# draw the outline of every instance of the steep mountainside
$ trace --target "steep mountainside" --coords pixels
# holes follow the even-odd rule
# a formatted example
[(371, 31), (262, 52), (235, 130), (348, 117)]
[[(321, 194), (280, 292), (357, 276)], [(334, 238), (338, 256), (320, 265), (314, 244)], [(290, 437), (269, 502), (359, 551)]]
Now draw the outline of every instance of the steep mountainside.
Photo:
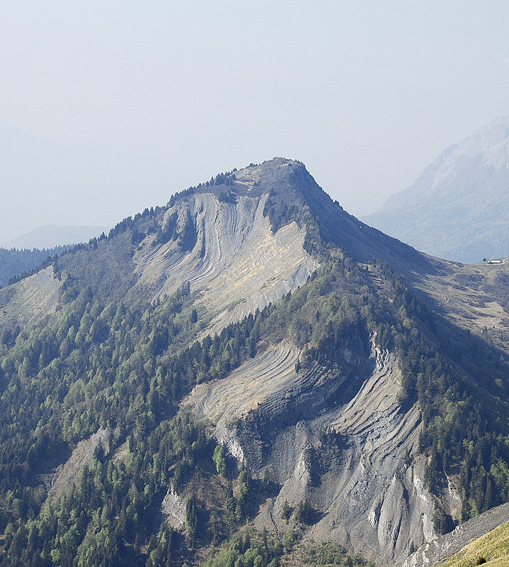
[(507, 264), (466, 267), (428, 257), (358, 221), (333, 202), (317, 185), (301, 163), (279, 158), (227, 174), (173, 196), (168, 204), (124, 220), (105, 236), (65, 253), (41, 271), (0, 291), (0, 562), (6, 565), (182, 565), (186, 563), (278, 565), (299, 548), (302, 558), (313, 556), (311, 541), (335, 540), (339, 557), (348, 552), (381, 565), (399, 564), (422, 543), (491, 507), (509, 500), (509, 386)]
[(481, 129), (458, 145), (452, 146), (427, 168), (416, 182), (405, 190), (392, 196), (381, 209), (362, 219), (367, 223), (429, 254), (443, 258), (469, 263), (478, 262), (485, 258), (497, 258), (509, 255), (509, 153), (509, 117), (504, 117)]

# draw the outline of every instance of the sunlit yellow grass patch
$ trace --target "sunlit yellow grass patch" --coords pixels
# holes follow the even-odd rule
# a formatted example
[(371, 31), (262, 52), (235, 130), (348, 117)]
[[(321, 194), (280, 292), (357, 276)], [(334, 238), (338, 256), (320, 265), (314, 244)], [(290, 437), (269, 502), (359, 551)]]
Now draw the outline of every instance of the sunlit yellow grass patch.
[(485, 565), (491, 567), (509, 567), (509, 522), (498, 527), (482, 537), (475, 540), (466, 546), (458, 553), (444, 563), (435, 564), (441, 567), (469, 567), (479, 565)]

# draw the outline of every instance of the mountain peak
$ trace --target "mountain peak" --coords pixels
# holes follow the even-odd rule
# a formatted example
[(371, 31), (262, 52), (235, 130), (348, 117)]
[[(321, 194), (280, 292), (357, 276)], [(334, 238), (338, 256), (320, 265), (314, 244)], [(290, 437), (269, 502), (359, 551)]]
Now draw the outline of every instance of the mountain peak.
[(277, 156), (269, 160), (266, 160), (260, 164), (251, 164), (243, 169), (242, 171), (247, 170), (251, 170), (275, 168), (298, 166), (304, 167), (304, 164), (302, 162), (288, 158)]
[(264, 190), (277, 189), (281, 184), (285, 185), (295, 173), (300, 170), (306, 171), (304, 164), (298, 161), (280, 157), (276, 157), (259, 164), (251, 164), (235, 173), (236, 180), (251, 189), (255, 187), (260, 187)]
[(472, 135), (459, 144), (451, 155), (448, 161), (456, 160), (461, 155), (471, 158), (481, 157), (482, 163), (485, 165), (492, 166), (496, 169), (507, 168), (509, 163), (509, 115), (495, 120), (490, 124), (479, 129)]
[(290, 177), (297, 171), (302, 170), (306, 171), (304, 164), (298, 161), (281, 157), (275, 157), (270, 160), (266, 160), (260, 164), (252, 164), (236, 172), (236, 181), (243, 182), (249, 184), (250, 182), (257, 186), (262, 185), (265, 187), (272, 185), (276, 188), (281, 181)]
[(509, 115), (507, 115), (496, 119), (489, 124), (480, 128), (474, 132), (470, 138), (480, 138), (486, 141), (490, 145), (494, 145), (498, 143), (509, 136)]
[[(121, 222), (111, 232), (54, 259), (41, 270), (0, 291), (0, 523), (4, 528), (2, 565), (18, 566), (48, 553), (56, 563), (65, 557), (92, 557), (88, 563), (113, 565), (111, 557), (134, 566), (188, 562), (224, 566), (229, 544), (251, 550), (266, 548), (255, 563), (276, 564), (284, 551), (278, 534), (303, 533), (302, 542), (330, 540), (383, 565), (402, 563), (409, 551), (451, 525), (460, 512), (466, 518), (495, 504), (507, 494), (505, 444), (509, 410), (501, 396), (509, 389), (507, 355), (484, 342), (504, 331), (507, 318), (496, 288), (488, 295), (473, 293), (489, 279), (441, 261), (433, 262), (407, 246), (361, 223), (329, 198), (299, 161), (278, 158), (223, 174), (178, 195), (168, 206), (148, 209)], [(78, 519), (71, 540), (62, 537), (73, 514)], [(21, 505), (5, 505), (15, 495)]]
[(417, 264), (423, 269), (429, 269), (428, 261), (413, 249), (365, 225), (347, 212), (320, 187), (301, 161), (280, 157), (275, 157), (260, 164), (252, 164), (239, 170), (217, 175), (208, 182), (189, 189), (174, 196), (170, 201), (170, 207), (179, 202), (187, 209), (187, 200), (213, 194), (216, 199), (231, 206), (245, 198), (262, 199), (263, 216), (268, 217), (273, 233), (294, 221), (306, 231), (306, 248), (332, 244), (339, 247), (356, 261), (367, 262), (376, 256), (407, 272), (410, 266), (412, 271)]

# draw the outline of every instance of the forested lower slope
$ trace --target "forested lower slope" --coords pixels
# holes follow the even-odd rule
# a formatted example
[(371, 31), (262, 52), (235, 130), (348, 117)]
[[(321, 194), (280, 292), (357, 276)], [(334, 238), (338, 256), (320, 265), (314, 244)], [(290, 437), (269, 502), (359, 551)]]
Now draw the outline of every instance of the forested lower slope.
[[(355, 220), (327, 197), (299, 163), (280, 159), (221, 176), (173, 197), (169, 204), (123, 221), (108, 235), (60, 256), (42, 271), (0, 291), (0, 563), (7, 565), (67, 566), (208, 564), (213, 565), (355, 564), (399, 562), (435, 534), (509, 499), (508, 408), (509, 360), (500, 335), (468, 333), (438, 303), (436, 290), (446, 289), (455, 268), (424, 256)], [(311, 543), (334, 539), (332, 546)]]

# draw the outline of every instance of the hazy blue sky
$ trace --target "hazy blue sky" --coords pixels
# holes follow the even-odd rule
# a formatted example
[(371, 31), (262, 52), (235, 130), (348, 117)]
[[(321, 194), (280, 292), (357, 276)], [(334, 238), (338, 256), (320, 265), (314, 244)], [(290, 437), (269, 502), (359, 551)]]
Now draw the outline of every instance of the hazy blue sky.
[(384, 202), (388, 195), (407, 187), (442, 150), (509, 111), (509, 2), (505, 0), (304, 1), (262, 0), (153, 1), (103, 0), (3, 0), (0, 7), (0, 243), (43, 224), (110, 225), (149, 206), (166, 203), (171, 194), (227, 170), (279, 156), (302, 160), (320, 185), (349, 211), (358, 216), (372, 211)]

